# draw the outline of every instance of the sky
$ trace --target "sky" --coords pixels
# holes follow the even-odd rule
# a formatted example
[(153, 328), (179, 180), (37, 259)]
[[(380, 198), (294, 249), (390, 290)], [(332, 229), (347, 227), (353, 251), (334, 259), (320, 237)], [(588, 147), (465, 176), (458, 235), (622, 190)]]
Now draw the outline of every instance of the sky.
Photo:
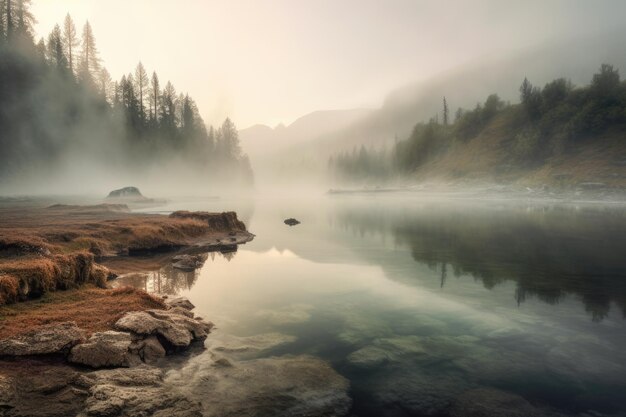
[(80, 32), (86, 19), (93, 27), (101, 59), (115, 80), (132, 71), (140, 60), (150, 73), (155, 69), (163, 85), (169, 79), (179, 92), (187, 92), (195, 99), (206, 122), (218, 125), (227, 115), (241, 128), (260, 123), (273, 126), (279, 123), (287, 124), (299, 117), (315, 110), (379, 107), (387, 94), (399, 86), (429, 78), (486, 57), (511, 55), (549, 43), (605, 32), (624, 24), (626, 13), (626, 2), (621, 0), (464, 1), (382, 0), (176, 0), (33, 0), (33, 11), (38, 21), (35, 28), (37, 38), (47, 35), (56, 23), (61, 23), (69, 11)]

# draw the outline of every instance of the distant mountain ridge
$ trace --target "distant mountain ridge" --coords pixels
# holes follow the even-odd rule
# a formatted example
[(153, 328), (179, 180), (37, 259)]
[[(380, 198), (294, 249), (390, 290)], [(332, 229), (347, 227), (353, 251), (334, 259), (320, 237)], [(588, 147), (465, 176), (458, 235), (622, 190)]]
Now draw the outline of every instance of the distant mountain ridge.
[(318, 139), (324, 136), (346, 128), (368, 117), (374, 111), (370, 109), (348, 109), (346, 110), (329, 110), (315, 111), (299, 118), (287, 126), (280, 124), (274, 128), (261, 124), (254, 125), (248, 128), (239, 130), (240, 141), (243, 149), (250, 157), (253, 163), (269, 155), (268, 149), (273, 153), (278, 153), (291, 147)]

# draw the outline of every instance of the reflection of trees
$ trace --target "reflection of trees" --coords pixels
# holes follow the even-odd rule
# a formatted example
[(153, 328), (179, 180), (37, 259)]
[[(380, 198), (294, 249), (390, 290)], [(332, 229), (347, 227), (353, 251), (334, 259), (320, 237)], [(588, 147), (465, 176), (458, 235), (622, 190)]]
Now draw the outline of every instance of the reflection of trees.
[[(118, 280), (118, 285), (128, 285), (145, 290), (145, 291), (163, 294), (175, 295), (182, 291), (191, 289), (196, 282), (200, 274), (200, 268), (193, 271), (184, 271), (173, 267), (171, 262), (169, 262), (158, 270), (145, 273), (137, 273), (125, 275)], [(235, 256), (236, 251), (225, 253), (209, 252), (207, 258), (214, 262), (216, 254), (224, 257), (229, 261)]]
[(626, 263), (624, 253), (626, 246), (626, 212), (622, 210), (600, 209), (577, 210), (562, 207), (533, 209), (508, 208), (503, 210), (493, 209), (450, 208), (441, 206), (434, 209), (420, 209), (408, 212), (350, 210), (339, 214), (340, 223), (360, 235), (364, 233), (391, 233), (398, 244), (410, 246), (413, 259), (440, 271), (441, 287), (445, 282), (450, 266), (455, 277), (468, 273), (481, 280), (487, 289), (507, 280), (514, 280), (517, 286), (514, 298), (521, 304), (531, 295), (549, 303), (558, 303), (565, 294), (574, 294), (580, 297), (595, 321), (607, 317), (611, 302), (616, 302), (626, 318)]

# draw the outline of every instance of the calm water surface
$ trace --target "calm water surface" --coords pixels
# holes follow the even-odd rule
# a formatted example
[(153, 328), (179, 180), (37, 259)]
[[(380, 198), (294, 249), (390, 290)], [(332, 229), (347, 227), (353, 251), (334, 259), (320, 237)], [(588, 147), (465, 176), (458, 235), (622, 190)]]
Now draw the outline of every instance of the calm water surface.
[[(257, 238), (231, 255), (211, 254), (203, 269), (191, 274), (165, 268), (137, 284), (150, 290), (188, 296), (197, 307), (197, 313), (214, 321), (219, 329), (213, 334), (248, 336), (276, 332), (291, 336), (291, 341), (267, 351), (262, 355), (309, 354), (328, 360), (336, 371), (350, 380), (354, 416), (446, 415), (449, 406), (460, 394), (482, 386), (520, 395), (543, 410), (568, 415), (626, 415), (626, 210), (622, 207), (611, 207), (455, 200), (428, 200), (405, 197), (320, 196), (314, 199), (279, 199), (191, 201), (172, 203), (158, 210), (236, 210)], [(286, 217), (297, 217), (303, 224), (292, 228), (282, 224)]]

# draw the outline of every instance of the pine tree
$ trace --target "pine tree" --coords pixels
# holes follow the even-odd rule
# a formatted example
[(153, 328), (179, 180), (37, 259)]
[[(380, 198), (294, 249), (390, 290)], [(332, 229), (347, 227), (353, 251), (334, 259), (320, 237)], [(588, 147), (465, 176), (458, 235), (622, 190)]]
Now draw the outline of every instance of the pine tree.
[(102, 67), (98, 73), (98, 87), (101, 93), (107, 102), (113, 98), (114, 93), (112, 93), (112, 80), (110, 75), (108, 71), (105, 67)]
[(67, 57), (71, 73), (74, 74), (75, 69), (74, 66), (74, 57), (76, 48), (79, 46), (79, 42), (76, 28), (74, 23), (69, 13), (65, 17), (63, 29), (63, 45), (65, 49), (65, 53)]
[(34, 17), (30, 10), (32, 0), (17, 0), (16, 19), (16, 33), (20, 39), (26, 40), (32, 43), (33, 35), (32, 36), (33, 29), (33, 24), (36, 22)]
[(449, 110), (446, 98), (444, 95), (443, 100), (443, 122), (444, 126), (447, 126), (449, 122)]
[(67, 60), (64, 53), (63, 48), (61, 36), (61, 31), (59, 25), (57, 24), (49, 35), (48, 40), (47, 49), (47, 53), (48, 61), (55, 67), (59, 70), (63, 70), (67, 68)]
[(143, 123), (145, 120), (145, 113), (144, 104), (146, 96), (145, 92), (149, 82), (148, 76), (146, 71), (144, 67), (140, 61), (136, 67), (134, 80), (135, 82), (135, 90), (138, 96), (139, 107), (140, 117)]
[(91, 26), (87, 20), (83, 28), (82, 41), (81, 59), (79, 67), (79, 78), (83, 81), (89, 83), (93, 83), (94, 75), (99, 71), (99, 61), (97, 49), (95, 43), (95, 38)]
[(150, 97), (150, 101), (152, 108), (151, 112), (153, 115), (153, 122), (158, 122), (158, 113), (160, 97), (160, 91), (159, 80), (156, 72), (153, 72), (151, 79)]

